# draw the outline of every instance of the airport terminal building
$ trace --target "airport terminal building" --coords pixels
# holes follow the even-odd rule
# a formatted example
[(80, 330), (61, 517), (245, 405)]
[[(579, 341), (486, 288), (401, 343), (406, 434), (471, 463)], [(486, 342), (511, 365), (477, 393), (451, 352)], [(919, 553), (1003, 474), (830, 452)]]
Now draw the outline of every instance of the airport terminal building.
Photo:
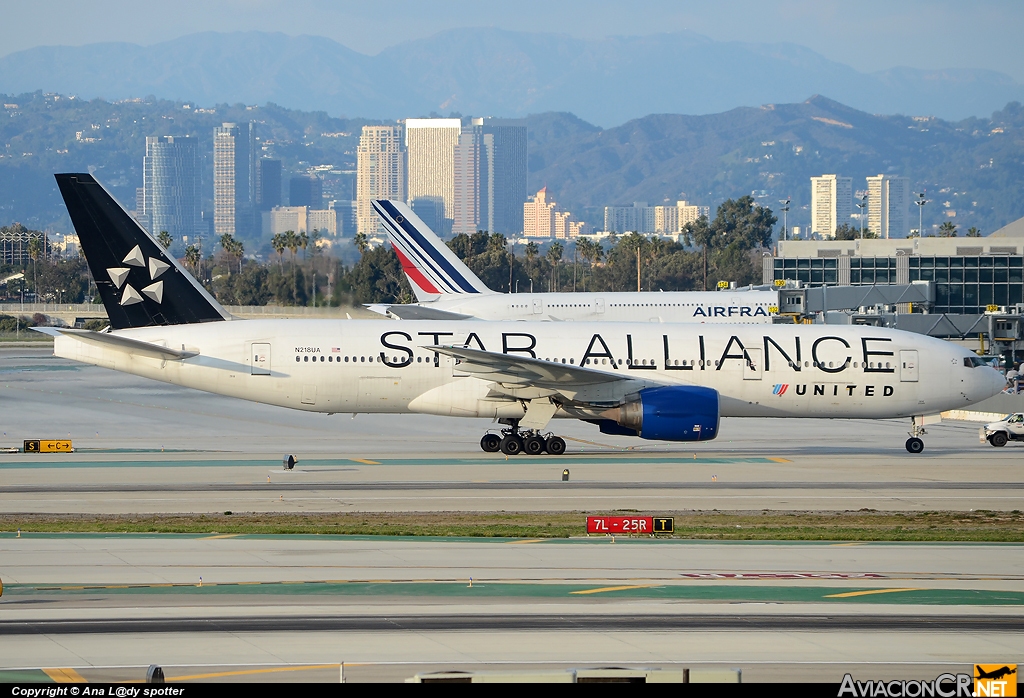
[(1021, 244), (1011, 239), (990, 238), (934, 238), (803, 241), (779, 241), (777, 255), (764, 259), (764, 282), (770, 284), (778, 280), (800, 281), (810, 286), (835, 285), (907, 284), (917, 281), (932, 281), (935, 288), (935, 298), (931, 313), (982, 314), (994, 306), (1008, 310), (1024, 302), (1024, 257)]
[[(815, 288), (852, 287), (904, 285), (930, 281), (929, 303), (895, 303), (889, 306), (861, 308), (859, 313), (848, 313), (846, 317), (829, 315), (828, 322), (876, 323), (951, 339), (982, 341), (982, 348), (993, 353), (1005, 353), (1016, 360), (1024, 345), (1024, 237), (994, 234), (983, 238), (931, 238), (779, 241), (775, 254), (763, 259), (763, 281), (767, 284)], [(815, 308), (810, 304), (804, 308), (805, 314)]]

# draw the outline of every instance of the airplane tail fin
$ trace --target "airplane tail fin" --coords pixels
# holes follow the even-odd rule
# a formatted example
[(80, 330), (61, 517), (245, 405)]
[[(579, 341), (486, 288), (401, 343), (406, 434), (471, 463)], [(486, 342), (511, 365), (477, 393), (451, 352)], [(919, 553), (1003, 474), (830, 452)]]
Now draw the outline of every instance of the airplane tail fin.
[(231, 315), (143, 228), (132, 218), (89, 173), (55, 174), (56, 179), (113, 330), (162, 325), (187, 324), (231, 319)]
[(493, 293), (405, 203), (388, 200), (376, 200), (372, 202), (375, 211), (383, 222), (388, 231), (390, 241), (402, 265), (404, 271), (419, 301), (432, 301), (443, 295), (489, 294)]

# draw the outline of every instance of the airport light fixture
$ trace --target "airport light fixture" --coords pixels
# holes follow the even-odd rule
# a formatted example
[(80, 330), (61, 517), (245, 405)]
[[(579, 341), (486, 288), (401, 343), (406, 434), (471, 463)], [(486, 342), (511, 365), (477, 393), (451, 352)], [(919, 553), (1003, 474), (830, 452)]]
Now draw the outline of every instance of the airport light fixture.
[(791, 197), (787, 197), (787, 200), (780, 200), (780, 203), (784, 205), (780, 209), (784, 214), (784, 227), (782, 239), (785, 240), (787, 239), (788, 231), (788, 213), (790, 209), (791, 201)]
[(919, 224), (918, 233), (919, 237), (924, 237), (923, 228), (923, 207), (928, 201), (925, 196), (925, 192), (915, 192), (916, 199), (914, 201), (915, 205), (917, 205), (919, 210)]
[(867, 206), (867, 202), (868, 196), (866, 192), (860, 197), (860, 203), (855, 205), (860, 209), (860, 239), (864, 240), (864, 232), (865, 210)]

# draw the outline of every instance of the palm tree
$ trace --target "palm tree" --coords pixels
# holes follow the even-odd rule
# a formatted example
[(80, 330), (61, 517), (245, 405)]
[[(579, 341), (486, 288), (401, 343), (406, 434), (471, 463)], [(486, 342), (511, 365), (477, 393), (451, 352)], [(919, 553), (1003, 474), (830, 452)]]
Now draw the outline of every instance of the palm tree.
[(957, 226), (951, 221), (944, 221), (939, 227), (939, 237), (948, 238), (957, 237)]
[(362, 257), (369, 249), (369, 242), (365, 233), (360, 232), (355, 235), (353, 242)]
[(532, 264), (537, 257), (539, 253), (539, 249), (535, 242), (531, 240), (527, 244), (525, 248), (525, 254), (528, 264)]
[(581, 278), (583, 289), (586, 292), (586, 270), (589, 266), (594, 253), (595, 244), (587, 238), (576, 240), (576, 249), (579, 255), (586, 264)]
[(546, 256), (548, 260), (552, 265), (552, 271), (550, 291), (557, 291), (557, 277), (558, 265), (563, 255), (564, 247), (561, 243), (555, 241), (550, 246)]
[(283, 267), (283, 253), (286, 248), (285, 237), (283, 234), (279, 233), (273, 236), (271, 243), (272, 247), (278, 255), (279, 259), (279, 266)]
[(715, 240), (714, 232), (712, 229), (706, 216), (701, 216), (694, 222), (687, 223), (683, 230), (685, 236), (689, 244), (700, 247), (702, 251), (703, 285), (703, 290), (708, 291), (708, 257)]
[(982, 237), (981, 232), (977, 227), (971, 226), (966, 233), (966, 237), (973, 238), (977, 238)]
[(299, 236), (296, 235), (294, 231), (289, 230), (285, 232), (285, 245), (292, 252), (293, 272), (293, 299), (297, 299), (297, 267), (295, 263), (295, 259), (300, 242)]
[(620, 240), (620, 244), (625, 246), (625, 248), (634, 252), (636, 257), (637, 285), (637, 292), (641, 292), (641, 258), (642, 252), (646, 247), (647, 239), (642, 235), (636, 232), (630, 232)]
[(36, 297), (36, 302), (40, 301), (37, 284), (37, 277), (36, 272), (37, 266), (37, 262), (42, 252), (43, 247), (39, 236), (32, 236), (29, 241), (28, 246), (28, 253), (33, 263), (33, 291)]
[(201, 259), (201, 252), (198, 246), (194, 244), (190, 244), (186, 248), (184, 257), (186, 265), (190, 267), (194, 274), (198, 276), (198, 266)]
[(165, 251), (168, 251), (173, 244), (174, 240), (168, 231), (162, 230), (157, 237), (157, 241), (161, 244)]

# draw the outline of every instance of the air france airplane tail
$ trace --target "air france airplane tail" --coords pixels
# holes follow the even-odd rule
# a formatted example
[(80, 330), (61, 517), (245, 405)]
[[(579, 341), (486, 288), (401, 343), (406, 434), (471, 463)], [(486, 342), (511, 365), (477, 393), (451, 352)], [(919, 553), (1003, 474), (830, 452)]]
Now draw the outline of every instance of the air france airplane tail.
[(424, 302), (435, 300), (440, 296), (449, 295), (494, 294), (444, 243), (404, 202), (387, 200), (376, 200), (371, 203), (388, 231), (389, 239), (418, 300)]
[(90, 174), (68, 173), (55, 176), (113, 330), (165, 325), (179, 325), (232, 319), (231, 315), (144, 229), (136, 222)]

